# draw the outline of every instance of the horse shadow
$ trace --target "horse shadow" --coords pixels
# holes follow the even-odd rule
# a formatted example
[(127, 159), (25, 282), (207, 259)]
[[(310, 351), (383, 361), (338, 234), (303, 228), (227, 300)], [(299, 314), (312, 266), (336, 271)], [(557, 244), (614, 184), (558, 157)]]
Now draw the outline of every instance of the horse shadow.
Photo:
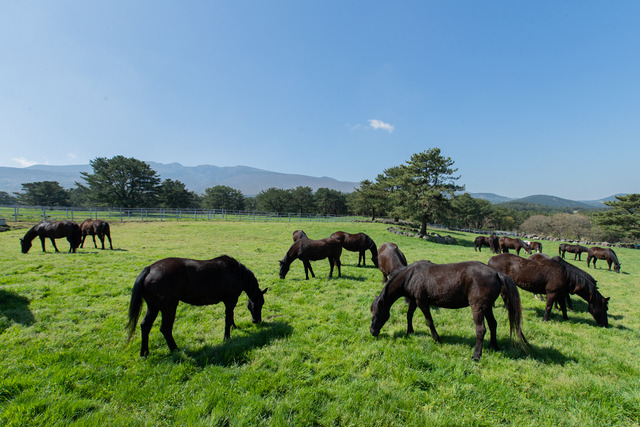
[[(577, 324), (582, 324), (588, 326), (595, 327), (599, 327), (593, 318), (589, 319), (582, 319), (572, 315), (573, 313), (582, 312), (587, 312), (586, 305), (584, 309), (577, 309), (575, 301), (573, 301), (574, 307), (573, 311), (567, 309), (567, 315), (568, 319), (564, 319), (560, 310), (554, 308), (551, 312), (548, 321), (567, 322)], [(538, 318), (539, 316), (541, 323), (545, 313), (545, 308), (534, 307), (537, 316)]]
[[(29, 299), (16, 293), (0, 289), (0, 315), (8, 318), (10, 322), (20, 324), (26, 326), (30, 326), (35, 323), (35, 319), (29, 307), (30, 301)], [(0, 333), (9, 326), (4, 326), (0, 323)]]
[(261, 348), (268, 345), (273, 341), (291, 335), (294, 329), (287, 323), (279, 321), (273, 322), (263, 322), (255, 327), (259, 329), (254, 333), (241, 337), (232, 337), (217, 345), (205, 345), (197, 350), (186, 349), (172, 353), (171, 358), (174, 363), (181, 363), (186, 355), (195, 365), (203, 368), (209, 365), (216, 365), (225, 367), (233, 365), (244, 365), (250, 361), (250, 354), (251, 350)]
[[(499, 351), (495, 351), (489, 347), (488, 331), (483, 344), (483, 361), (487, 355), (494, 353), (502, 353), (506, 357), (515, 360), (525, 359), (529, 358), (547, 364), (556, 364), (562, 366), (569, 362), (576, 362), (577, 359), (567, 356), (556, 349), (548, 346), (542, 347), (529, 343), (529, 347), (522, 348), (517, 342), (507, 339), (498, 339)], [(468, 347), (470, 355), (474, 348), (476, 343), (476, 336), (449, 335), (440, 334), (440, 344), (453, 345)], [(424, 336), (431, 340), (431, 334), (427, 331), (418, 331), (408, 336)], [(398, 332), (394, 334), (394, 338), (407, 337), (406, 333)]]

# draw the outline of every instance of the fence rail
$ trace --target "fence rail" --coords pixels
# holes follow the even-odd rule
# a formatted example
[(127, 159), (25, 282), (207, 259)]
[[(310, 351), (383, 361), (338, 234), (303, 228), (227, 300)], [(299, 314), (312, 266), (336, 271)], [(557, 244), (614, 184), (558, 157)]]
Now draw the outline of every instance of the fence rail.
[(209, 221), (213, 220), (234, 221), (265, 222), (350, 222), (366, 219), (360, 216), (350, 216), (307, 214), (249, 211), (236, 211), (221, 209), (204, 210), (200, 209), (131, 208), (116, 208), (98, 207), (94, 208), (78, 207), (54, 207), (11, 205), (0, 205), (0, 218), (16, 222), (37, 222), (43, 220), (59, 220), (68, 219), (79, 222), (87, 218), (126, 222), (131, 221), (179, 221), (183, 220), (196, 221)]

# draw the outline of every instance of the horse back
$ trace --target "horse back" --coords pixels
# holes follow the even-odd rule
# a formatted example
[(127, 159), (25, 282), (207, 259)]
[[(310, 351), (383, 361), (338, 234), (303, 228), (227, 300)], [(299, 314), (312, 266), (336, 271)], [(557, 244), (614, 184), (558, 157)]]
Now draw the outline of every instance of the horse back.
[(378, 265), (383, 274), (387, 275), (402, 267), (407, 266), (407, 262), (405, 256), (395, 243), (388, 243), (382, 244), (378, 253)]
[(295, 242), (292, 248), (295, 253), (296, 257), (305, 260), (314, 261), (324, 259), (328, 257), (339, 258), (342, 251), (342, 245), (340, 241), (334, 238), (329, 237), (324, 239), (316, 240), (308, 239), (302, 239)]
[[(537, 255), (532, 259), (527, 259), (511, 254), (501, 254), (493, 257), (488, 261), (488, 266), (510, 276), (519, 287), (530, 292), (537, 293), (546, 293), (546, 289), (548, 280), (548, 276), (544, 265), (545, 257)], [(550, 259), (545, 261), (552, 261)]]

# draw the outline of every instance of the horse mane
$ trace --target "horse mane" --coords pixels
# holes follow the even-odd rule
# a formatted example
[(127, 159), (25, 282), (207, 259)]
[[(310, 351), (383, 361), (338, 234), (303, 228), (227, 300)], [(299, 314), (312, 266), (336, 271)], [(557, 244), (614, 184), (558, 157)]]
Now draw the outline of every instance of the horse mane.
[(551, 259), (556, 262), (561, 268), (564, 275), (571, 286), (571, 293), (578, 293), (582, 290), (587, 290), (590, 295), (596, 290), (597, 286), (596, 281), (590, 274), (571, 264), (558, 256), (555, 256)]
[(612, 260), (613, 260), (615, 265), (617, 266), (620, 265), (616, 253), (612, 250), (614, 249), (609, 248), (609, 250), (612, 256)]

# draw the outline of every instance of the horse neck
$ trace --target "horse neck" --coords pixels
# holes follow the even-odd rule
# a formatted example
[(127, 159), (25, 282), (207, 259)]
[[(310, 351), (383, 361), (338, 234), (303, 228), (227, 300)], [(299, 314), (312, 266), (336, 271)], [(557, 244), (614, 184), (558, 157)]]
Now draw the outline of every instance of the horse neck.
[(385, 285), (381, 293), (381, 299), (384, 301), (388, 308), (396, 301), (401, 297), (405, 295), (404, 288), (406, 273), (405, 274), (406, 269), (404, 269), (398, 274), (392, 275)]
[(619, 263), (617, 257), (617, 256), (614, 251), (610, 249), (609, 251), (610, 251), (611, 258), (616, 267), (620, 264)]
[(36, 230), (35, 231), (36, 225), (29, 230), (27, 232), (23, 238), (23, 240), (29, 242), (33, 240), (34, 238), (38, 236), (38, 234)]

